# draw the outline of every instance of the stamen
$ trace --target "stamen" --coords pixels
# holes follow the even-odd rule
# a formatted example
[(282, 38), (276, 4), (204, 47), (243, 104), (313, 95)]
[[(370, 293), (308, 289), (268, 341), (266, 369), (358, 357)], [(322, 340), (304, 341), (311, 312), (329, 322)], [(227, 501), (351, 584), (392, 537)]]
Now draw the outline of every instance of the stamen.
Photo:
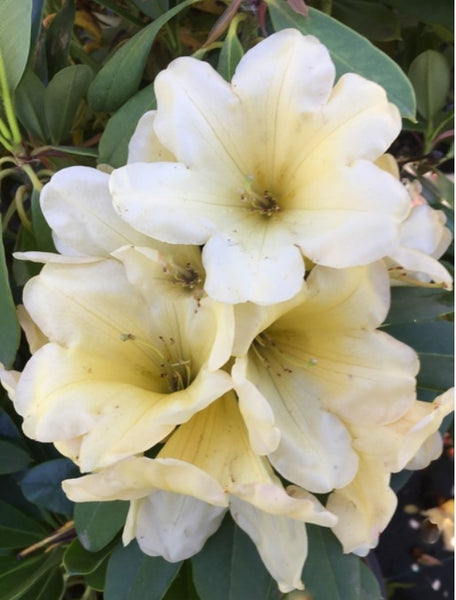
[(250, 205), (250, 212), (256, 212), (268, 217), (270, 217), (274, 214), (280, 211), (280, 207), (273, 195), (268, 190), (264, 190), (261, 194), (255, 191), (252, 186), (254, 178), (248, 175), (246, 178), (246, 182), (243, 190), (240, 190), (240, 195), (241, 201)]

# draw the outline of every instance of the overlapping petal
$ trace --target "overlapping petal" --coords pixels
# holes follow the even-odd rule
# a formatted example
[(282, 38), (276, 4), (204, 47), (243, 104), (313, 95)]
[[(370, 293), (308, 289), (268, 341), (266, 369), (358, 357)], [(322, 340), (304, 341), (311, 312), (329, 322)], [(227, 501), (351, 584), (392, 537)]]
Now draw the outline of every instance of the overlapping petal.
[[(109, 182), (116, 209), (124, 220), (140, 231), (165, 242), (204, 245), (203, 260), (207, 273), (205, 291), (220, 301), (235, 303), (250, 301), (269, 305), (292, 297), (301, 289), (305, 262), (299, 251), (316, 263), (338, 268), (366, 264), (384, 257), (396, 248), (400, 224), (408, 213), (408, 195), (401, 183), (371, 162), (383, 154), (401, 128), (397, 109), (389, 104), (382, 88), (355, 75), (344, 75), (333, 89), (334, 69), (327, 51), (316, 39), (293, 30), (285, 30), (272, 35), (248, 52), (240, 62), (230, 85), (205, 63), (186, 57), (177, 59), (156, 78), (157, 111), (143, 123), (147, 131), (136, 136), (146, 140), (152, 127), (160, 143), (175, 157), (175, 162), (158, 162), (151, 153), (151, 162), (144, 150), (136, 154), (141, 161), (114, 171)], [(220, 278), (220, 270), (230, 277)]]

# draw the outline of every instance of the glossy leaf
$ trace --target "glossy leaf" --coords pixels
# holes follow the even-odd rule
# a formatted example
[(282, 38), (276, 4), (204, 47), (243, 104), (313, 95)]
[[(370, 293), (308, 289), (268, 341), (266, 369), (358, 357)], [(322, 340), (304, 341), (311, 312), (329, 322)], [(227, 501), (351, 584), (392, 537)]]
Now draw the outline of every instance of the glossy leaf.
[(20, 485), (25, 497), (30, 501), (51, 511), (63, 514), (67, 516), (71, 516), (73, 509), (73, 503), (68, 500), (61, 487), (61, 482), (65, 479), (77, 476), (80, 472), (75, 465), (67, 458), (59, 458), (42, 463), (28, 470), (24, 476), (20, 481)]
[(84, 575), (84, 579), (87, 584), (93, 589), (97, 591), (103, 591), (105, 587), (107, 568), (110, 558), (110, 554), (104, 557), (104, 559), (96, 569), (92, 572)]
[(161, 600), (180, 569), (181, 563), (170, 563), (159, 557), (151, 557), (142, 553), (136, 542), (132, 542), (126, 547), (119, 545), (113, 554), (109, 562), (106, 577), (105, 600)]
[(31, 457), (24, 449), (17, 445), (4, 440), (0, 440), (0, 475), (11, 473), (14, 473), (23, 469), (31, 462)]
[(279, 598), (277, 585), (265, 568), (252, 541), (228, 516), (224, 520), (221, 527), (207, 542), (202, 550), (191, 559), (193, 570), (194, 583), (201, 600), (229, 600), (245, 598), (251, 600), (275, 600)]
[(150, 49), (157, 34), (166, 23), (184, 9), (194, 3), (196, 0), (185, 0), (158, 18), (135, 35), (119, 49), (108, 61), (98, 73), (89, 88), (88, 101), (93, 110), (109, 112), (115, 111), (131, 97), (135, 94), (138, 89)]
[(268, 5), (273, 26), (276, 31), (289, 27), (296, 28), (305, 34), (310, 34), (315, 36), (328, 47), (336, 67), (338, 77), (347, 72), (355, 72), (382, 85), (386, 89), (390, 101), (396, 104), (403, 116), (413, 120), (415, 115), (416, 106), (413, 88), (406, 76), (397, 64), (385, 54), (374, 46), (365, 38), (329, 16), (315, 9), (309, 7), (309, 18), (298, 15), (282, 0), (266, 0)]
[(68, 574), (73, 575), (83, 574), (84, 575), (94, 572), (103, 563), (110, 551), (110, 547), (108, 546), (97, 552), (89, 552), (81, 544), (79, 539), (74, 539), (67, 548), (63, 557), (63, 563)]
[(32, 222), (33, 232), (37, 245), (37, 250), (45, 252), (56, 252), (52, 236), (52, 230), (45, 219), (40, 206), (40, 194), (35, 188), (32, 192), (31, 202)]
[(80, 541), (83, 547), (87, 550), (95, 552), (100, 550), (106, 546), (115, 536), (124, 525), (129, 506), (129, 502), (119, 501), (112, 502), (103, 502), (77, 503), (75, 506), (74, 515), (75, 527)]
[(20, 329), (16, 313), (13, 297), (10, 288), (7, 265), (3, 245), (0, 245), (0, 362), (7, 368), (11, 367), (14, 361), (20, 338)]
[(14, 507), (0, 500), (0, 532), (1, 548), (20, 549), (37, 542), (44, 538), (48, 534), (48, 530), (42, 526), (39, 522), (32, 519)]
[(431, 119), (437, 112), (445, 106), (450, 85), (450, 71), (445, 57), (440, 53), (433, 50), (426, 50), (414, 59), (410, 66), (408, 74), (411, 81), (414, 87), (416, 95), (418, 112), (427, 119)]
[(124, 165), (127, 161), (128, 149), (128, 144), (135, 130), (140, 117), (147, 111), (156, 108), (156, 101), (153, 87), (153, 83), (136, 94), (121, 107), (110, 119), (101, 138), (99, 145), (99, 154), (98, 163), (108, 164), (116, 168)]
[(14, 103), (16, 116), (29, 135), (42, 142), (47, 140), (47, 127), (45, 113), (45, 87), (37, 75), (29, 69), (27, 69), (15, 91)]
[(442, 290), (419, 287), (392, 287), (391, 294), (391, 305), (390, 310), (385, 321), (385, 325), (414, 322), (418, 321), (433, 320), (443, 315), (450, 314), (453, 310), (453, 301), (452, 294)]
[(400, 40), (401, 36), (399, 19), (393, 10), (376, 0), (335, 0), (333, 4), (332, 16), (371, 40), (384, 41)]
[(8, 85), (10, 92), (14, 91), (21, 78), (26, 66), (30, 47), (30, 36), (32, 12), (32, 4), (33, 0), (2, 0), (0, 3), (0, 49), (5, 67)]
[(176, 578), (175, 578), (167, 592), (163, 598), (163, 600), (201, 600), (194, 587), (191, 564), (190, 560), (186, 560), (183, 564)]
[(65, 68), (60, 71), (53, 77), (45, 91), (44, 102), (45, 100), (45, 115), (50, 139), (53, 144), (57, 144), (68, 137), (78, 106), (86, 94), (92, 79), (92, 72), (90, 68), (85, 65), (77, 65)]
[(309, 550), (302, 576), (306, 591), (313, 600), (383, 600), (381, 592), (375, 577), (361, 559), (352, 554), (343, 554), (342, 547), (330, 529), (313, 525), (307, 525), (309, 544)]

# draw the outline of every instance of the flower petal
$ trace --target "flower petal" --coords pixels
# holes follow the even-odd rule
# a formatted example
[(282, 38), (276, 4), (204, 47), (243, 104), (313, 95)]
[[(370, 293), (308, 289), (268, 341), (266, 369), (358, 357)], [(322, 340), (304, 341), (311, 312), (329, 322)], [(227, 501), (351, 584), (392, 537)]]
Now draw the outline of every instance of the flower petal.
[(231, 500), (231, 511), (233, 518), (240, 528), (246, 532), (255, 544), (263, 562), (272, 576), (278, 583), (280, 591), (285, 593), (297, 589), (303, 589), (301, 578), (301, 573), (307, 554), (307, 537), (305, 524), (284, 516), (271, 515), (234, 496)]
[(154, 129), (154, 124), (156, 115), (156, 111), (147, 111), (139, 120), (137, 126), (128, 146), (128, 158), (127, 163), (142, 162), (170, 162), (175, 160), (175, 156), (162, 145), (157, 136)]
[(52, 230), (57, 248), (64, 254), (88, 256), (108, 256), (111, 251), (126, 244), (148, 245), (149, 240), (128, 226), (114, 211), (108, 185), (109, 175), (90, 167), (76, 166), (60, 170), (43, 189), (40, 199), (42, 211)]
[(391, 519), (397, 504), (397, 499), (394, 493), (389, 487), (389, 474), (379, 459), (361, 453), (359, 470), (353, 482), (347, 486), (330, 494), (327, 504), (327, 509), (339, 517), (337, 524), (333, 527), (333, 531), (341, 542), (345, 553), (352, 552), (360, 556), (368, 555), (369, 550), (377, 545), (379, 536)]

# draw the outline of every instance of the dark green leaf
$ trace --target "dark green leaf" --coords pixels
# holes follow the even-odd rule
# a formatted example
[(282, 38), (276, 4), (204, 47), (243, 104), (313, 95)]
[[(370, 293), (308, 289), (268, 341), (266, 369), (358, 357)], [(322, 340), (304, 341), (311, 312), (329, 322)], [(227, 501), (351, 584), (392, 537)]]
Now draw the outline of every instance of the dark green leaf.
[(244, 53), (243, 48), (237, 36), (235, 28), (230, 26), (221, 49), (217, 69), (220, 74), (228, 81), (231, 81), (233, 75), (236, 68)]
[(127, 161), (128, 149), (128, 144), (135, 130), (140, 117), (147, 111), (156, 107), (156, 101), (153, 89), (153, 83), (136, 94), (121, 107), (110, 119), (101, 138), (99, 146), (99, 154), (98, 163), (105, 163), (117, 168), (124, 165)]
[(64, 0), (62, 7), (53, 19), (46, 33), (45, 41), (48, 76), (51, 78), (56, 75), (59, 71), (66, 68), (69, 64), (68, 58), (72, 32), (74, 24), (75, 14), (75, 7), (74, 0)]
[(42, 141), (46, 141), (47, 137), (47, 128), (45, 114), (45, 103), (44, 99), (45, 93), (45, 87), (37, 75), (29, 69), (27, 69), (15, 91), (14, 103), (16, 116), (27, 132), (36, 139)]
[(447, 95), (450, 88), (450, 71), (445, 57), (440, 53), (433, 50), (426, 50), (414, 59), (410, 66), (408, 74), (411, 81), (414, 87), (416, 95), (418, 112), (427, 119), (431, 119), (440, 110), (445, 106), (447, 99)]
[(24, 440), (24, 438), (18, 427), (13, 420), (9, 414), (4, 410), (0, 410), (0, 438), (5, 440), (14, 441), (18, 445), (20, 445), (23, 449), (27, 449), (27, 445)]
[(89, 586), (93, 589), (99, 591), (103, 591), (105, 587), (107, 568), (110, 558), (110, 554), (108, 554), (100, 564), (97, 569), (90, 573), (84, 575), (84, 579)]
[(392, 10), (376, 0), (335, 0), (333, 4), (332, 16), (371, 40), (380, 41), (389, 41), (401, 39), (400, 30), (400, 24), (397, 16)]
[(32, 55), (40, 33), (43, 19), (43, 14), (46, 0), (32, 0), (33, 4), (31, 21), (32, 20), (31, 29), (30, 52), (31, 56)]
[(448, 0), (415, 0), (412, 2), (409, 0), (386, 0), (389, 5), (399, 9), (403, 13), (411, 16), (420, 21), (431, 24), (438, 24), (444, 27), (450, 31), (453, 31), (454, 11), (454, 6), (452, 2)]
[(377, 581), (361, 559), (352, 554), (344, 554), (340, 544), (332, 532), (327, 528), (311, 525), (307, 525), (309, 544), (308, 554), (302, 575), (306, 590), (313, 600), (383, 600)]
[(68, 146), (64, 146), (58, 145), (60, 146), (51, 146), (51, 149), (55, 150), (62, 153), (67, 154), (78, 156), (82, 156), (96, 158), (98, 154), (97, 150), (93, 148), (80, 147)]
[(27, 452), (17, 445), (0, 439), (0, 475), (2, 475), (19, 471), (26, 467), (31, 462), (31, 458)]
[(235, 525), (230, 516), (227, 516), (219, 529), (208, 541), (201, 552), (191, 558), (195, 587), (202, 600), (228, 600), (248, 598), (250, 600), (275, 600), (279, 598), (277, 585), (265, 568), (252, 541), (240, 528)]
[(132, 542), (126, 547), (119, 545), (113, 554), (109, 562), (106, 579), (105, 600), (161, 600), (179, 570), (181, 563), (170, 563), (159, 557), (151, 557), (142, 553), (136, 542)]
[(67, 458), (59, 458), (38, 465), (29, 470), (20, 481), (20, 485), (25, 497), (30, 501), (51, 511), (63, 514), (67, 516), (72, 515), (73, 509), (73, 504), (66, 497), (61, 487), (61, 482), (65, 479), (77, 476), (80, 472), (75, 465)]
[(41, 523), (30, 518), (14, 507), (0, 500), (0, 536), (2, 548), (19, 549), (24, 548), (39, 541), (48, 535), (48, 530), (41, 525)]
[(420, 371), (417, 378), (419, 388), (427, 390), (433, 390), (438, 393), (445, 391), (454, 385), (454, 360), (452, 356), (435, 354), (419, 353), (420, 365)]
[(53, 77), (45, 91), (45, 113), (49, 136), (53, 144), (58, 144), (63, 140), (67, 138), (74, 120), (78, 106), (86, 94), (92, 79), (92, 72), (90, 68), (85, 65), (77, 65), (68, 67), (60, 71)]
[(10, 288), (6, 260), (3, 245), (0, 245), (0, 361), (6, 368), (10, 368), (14, 361), (20, 338), (20, 329), (17, 317), (14, 303)]
[(169, 0), (133, 0), (133, 3), (145, 14), (153, 19), (155, 19), (164, 13), (169, 9)]
[[(49, 574), (55, 572), (55, 568), (60, 564), (62, 553), (62, 549), (59, 547), (47, 554), (42, 554), (37, 557), (16, 561), (16, 566), (10, 565), (5, 572), (0, 570), (0, 588), (2, 591), (2, 600), (19, 600), (34, 587), (42, 587), (37, 584), (46, 582)], [(33, 596), (28, 595), (28, 600)]]
[(163, 599), (164, 600), (200, 600), (193, 583), (191, 564), (190, 560), (185, 560), (177, 576), (174, 580)]
[(63, 563), (69, 575), (74, 575), (81, 574), (85, 575), (93, 572), (97, 569), (110, 553), (112, 548), (108, 546), (97, 552), (90, 552), (85, 549), (80, 542), (79, 539), (74, 539), (66, 550), (63, 559)]
[(452, 295), (439, 289), (434, 289), (419, 287), (392, 287), (391, 294), (391, 307), (385, 322), (386, 325), (403, 323), (407, 323), (435, 319), (443, 315), (451, 313), (453, 309), (453, 304)]
[(61, 600), (65, 588), (63, 574), (59, 566), (57, 566), (49, 570), (44, 576), (39, 579), (28, 589), (26, 593), (20, 596), (20, 600)]
[(157, 34), (166, 23), (184, 9), (194, 3), (197, 0), (185, 0), (158, 18), (152, 23), (140, 31), (119, 49), (102, 68), (96, 76), (89, 89), (88, 100), (91, 107), (97, 111), (111, 112), (116, 110), (130, 98), (138, 90), (142, 75), (151, 46)]
[(315, 35), (329, 50), (336, 67), (338, 77), (347, 72), (355, 72), (382, 85), (386, 90), (390, 101), (396, 104), (403, 116), (413, 120), (415, 116), (416, 105), (413, 88), (408, 79), (396, 63), (362, 36), (329, 16), (315, 9), (309, 7), (309, 18), (297, 14), (282, 0), (267, 0), (272, 23), (276, 31), (289, 27), (296, 28), (305, 34)]
[(37, 250), (45, 252), (56, 252), (52, 237), (52, 230), (45, 219), (40, 206), (40, 193), (35, 189), (32, 192), (31, 205), (33, 233), (37, 244)]
[(32, 12), (32, 0), (1, 0), (0, 5), (0, 51), (2, 55), (5, 68), (8, 85), (10, 92), (14, 91), (21, 78), (26, 66), (30, 47), (30, 36)]
[(83, 547), (90, 551), (95, 552), (105, 547), (115, 536), (124, 525), (129, 506), (129, 502), (119, 501), (105, 502), (76, 503), (74, 513), (75, 527), (80, 541)]

